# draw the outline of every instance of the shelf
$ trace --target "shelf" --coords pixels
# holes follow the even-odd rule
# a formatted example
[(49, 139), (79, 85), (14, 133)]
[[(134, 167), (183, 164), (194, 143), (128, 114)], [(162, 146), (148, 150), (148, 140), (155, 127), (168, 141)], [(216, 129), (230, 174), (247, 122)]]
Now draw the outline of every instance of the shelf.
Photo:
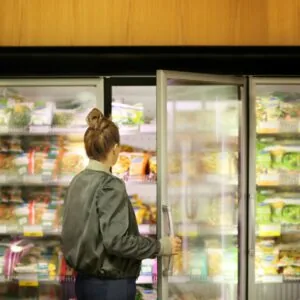
[(33, 238), (50, 237), (60, 237), (61, 235), (61, 229), (53, 230), (53, 228), (43, 228), (42, 226), (38, 225), (32, 225), (18, 226), (17, 224), (9, 225), (1, 224), (0, 227), (0, 236), (11, 236), (20, 236)]
[(119, 126), (120, 134), (122, 136), (131, 135), (150, 134), (156, 134), (156, 124), (142, 124), (144, 125), (128, 126)]
[(56, 279), (38, 278), (38, 274), (26, 273), (19, 273), (18, 275), (14, 275), (14, 277), (9, 279), (4, 276), (5, 275), (0, 275), (0, 284), (17, 284), (21, 287), (37, 287), (40, 285), (59, 285), (61, 284), (61, 280), (59, 280), (59, 276), (56, 276)]
[(145, 202), (152, 202), (156, 203), (157, 193), (157, 184), (158, 183), (154, 182), (132, 181), (130, 180), (125, 182), (126, 188), (128, 195), (133, 195), (137, 194), (141, 196)]
[(237, 226), (215, 226), (203, 225), (195, 223), (187, 223), (189, 222), (185, 223), (187, 224), (177, 223), (174, 224), (175, 228), (175, 232), (179, 235), (190, 237), (204, 237), (209, 236), (222, 235), (222, 236), (229, 235), (227, 236), (233, 235), (233, 236), (238, 234), (238, 230)]
[(168, 187), (168, 196), (173, 197), (179, 197), (182, 195), (197, 196), (206, 195), (210, 196), (214, 195), (218, 195), (226, 193), (229, 193), (237, 191), (237, 184), (215, 185), (214, 185), (212, 189), (212, 185), (201, 183), (197, 184), (192, 184), (188, 186), (186, 187), (188, 188), (182, 187)]
[(278, 237), (282, 235), (287, 235), (300, 234), (300, 224), (296, 225), (297, 224), (283, 224), (277, 223), (279, 224), (273, 223), (269, 223), (271, 224), (262, 224), (258, 225), (258, 229), (256, 231), (256, 236), (259, 237)]
[(271, 275), (267, 276), (268, 275), (264, 276), (263, 276), (255, 281), (257, 283), (255, 284), (262, 283), (282, 283), (283, 281), (283, 276), (281, 275)]
[(293, 120), (284, 120), (264, 121), (257, 121), (257, 135), (263, 136), (264, 135), (279, 135), (296, 134), (300, 134), (300, 122), (297, 118)]
[(226, 278), (220, 276), (220, 277), (203, 278), (200, 276), (196, 276), (190, 275), (192, 276), (184, 275), (175, 275), (169, 277), (169, 282), (173, 284), (192, 283), (202, 284), (200, 283), (208, 284), (206, 283), (215, 284), (237, 284), (237, 280), (230, 279)]
[(10, 186), (46, 186), (44, 185), (51, 186), (63, 186), (67, 187), (70, 183), (72, 178), (71, 176), (63, 176), (56, 179), (55, 180), (48, 177), (45, 177), (41, 175), (26, 175), (22, 176), (14, 175), (0, 175), (0, 186), (5, 186), (9, 185)]
[(281, 172), (283, 173), (263, 174), (258, 174), (257, 177), (256, 183), (258, 187), (271, 188), (275, 187), (277, 188), (282, 187), (286, 187), (290, 186), (291, 187), (295, 186), (295, 187), (299, 186), (300, 188), (300, 172)]
[(45, 127), (41, 126), (35, 126), (37, 127), (32, 127), (28, 129), (9, 129), (7, 130), (0, 127), (0, 136), (29, 136), (50, 135), (64, 135), (75, 134), (79, 134), (83, 135), (85, 133), (86, 129), (81, 127), (77, 128), (60, 128), (56, 127), (54, 128), (50, 128), (46, 126)]
[[(60, 237), (61, 235), (61, 228), (59, 228), (55, 230), (52, 229), (54, 228), (43, 228), (42, 226), (38, 225), (24, 225), (26, 226), (10, 225), (0, 224), (0, 236), (19, 236), (31, 238), (54, 237)], [(156, 233), (156, 224), (142, 224), (138, 225), (140, 233), (140, 234), (145, 235), (155, 235)]]
[[(22, 279), (22, 275), (19, 275), (19, 276), (13, 279), (5, 279), (3, 275), (1, 279), (0, 277), (0, 284), (4, 284), (15, 283), (19, 285), (21, 287), (37, 287), (40, 285), (44, 285), (42, 286), (49, 285), (60, 285), (64, 283), (64, 281), (56, 279), (57, 280), (43, 279), (39, 279), (33, 277), (35, 276), (27, 276), (25, 275)], [(137, 279), (136, 283), (139, 285), (149, 284), (153, 284), (153, 282), (152, 275), (147, 276), (143, 275)], [(74, 282), (74, 279), (71, 281)]]

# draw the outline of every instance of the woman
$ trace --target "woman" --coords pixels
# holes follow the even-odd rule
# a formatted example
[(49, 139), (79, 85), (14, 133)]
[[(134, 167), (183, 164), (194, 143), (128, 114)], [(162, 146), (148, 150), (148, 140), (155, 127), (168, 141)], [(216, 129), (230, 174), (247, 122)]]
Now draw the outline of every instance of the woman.
[(84, 136), (84, 142), (87, 155), (90, 160), (87, 168), (74, 177), (69, 187), (65, 201), (62, 236), (63, 252), (68, 265), (76, 270), (78, 274), (76, 280), (75, 289), (78, 300), (134, 300), (136, 289), (135, 282), (140, 273), (141, 260), (158, 256), (177, 254), (181, 247), (181, 241), (177, 238), (164, 238), (159, 241), (140, 235), (138, 229), (133, 208), (129, 200), (123, 181), (111, 174), (110, 169), (116, 163), (120, 150), (120, 137), (118, 127), (109, 119), (105, 118), (98, 109), (93, 109), (87, 117), (88, 128)]

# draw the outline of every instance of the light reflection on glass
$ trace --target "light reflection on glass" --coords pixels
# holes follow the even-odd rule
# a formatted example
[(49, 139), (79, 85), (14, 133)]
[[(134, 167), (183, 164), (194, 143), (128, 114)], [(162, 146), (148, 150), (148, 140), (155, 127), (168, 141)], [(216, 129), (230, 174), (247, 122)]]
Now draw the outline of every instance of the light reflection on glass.
[(239, 102), (236, 87), (228, 86), (169, 86), (168, 91), (168, 117), (167, 121), (168, 131), (168, 200), (171, 204), (175, 229), (175, 233), (183, 238), (183, 252), (174, 258), (173, 275), (169, 278), (170, 286), (169, 295), (171, 300), (196, 300), (200, 299), (213, 300), (237, 300), (237, 274), (238, 270), (237, 229), (237, 214), (236, 209), (238, 186), (238, 162)]

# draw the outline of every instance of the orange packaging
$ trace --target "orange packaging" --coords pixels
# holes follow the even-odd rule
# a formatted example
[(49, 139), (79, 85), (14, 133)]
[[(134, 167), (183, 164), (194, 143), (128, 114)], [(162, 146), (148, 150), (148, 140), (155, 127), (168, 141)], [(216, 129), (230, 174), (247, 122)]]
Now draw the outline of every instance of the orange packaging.
[(132, 153), (130, 156), (130, 166), (129, 175), (131, 178), (140, 179), (144, 179), (145, 177), (148, 172), (149, 164), (149, 154), (145, 153)]

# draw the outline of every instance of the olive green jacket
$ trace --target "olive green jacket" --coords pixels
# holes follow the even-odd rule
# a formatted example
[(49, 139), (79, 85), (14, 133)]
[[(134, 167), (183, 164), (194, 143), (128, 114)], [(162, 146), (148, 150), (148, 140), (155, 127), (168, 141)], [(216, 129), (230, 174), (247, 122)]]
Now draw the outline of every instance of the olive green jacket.
[(158, 255), (161, 249), (160, 242), (154, 239), (142, 236), (139, 233), (134, 211), (126, 191), (123, 181), (112, 175), (104, 165), (97, 161), (91, 160), (87, 168), (74, 177), (69, 187), (65, 200), (62, 234), (62, 246), (64, 255), (68, 265), (78, 271), (88, 275), (111, 279), (124, 278), (138, 278), (142, 259), (153, 258)]

